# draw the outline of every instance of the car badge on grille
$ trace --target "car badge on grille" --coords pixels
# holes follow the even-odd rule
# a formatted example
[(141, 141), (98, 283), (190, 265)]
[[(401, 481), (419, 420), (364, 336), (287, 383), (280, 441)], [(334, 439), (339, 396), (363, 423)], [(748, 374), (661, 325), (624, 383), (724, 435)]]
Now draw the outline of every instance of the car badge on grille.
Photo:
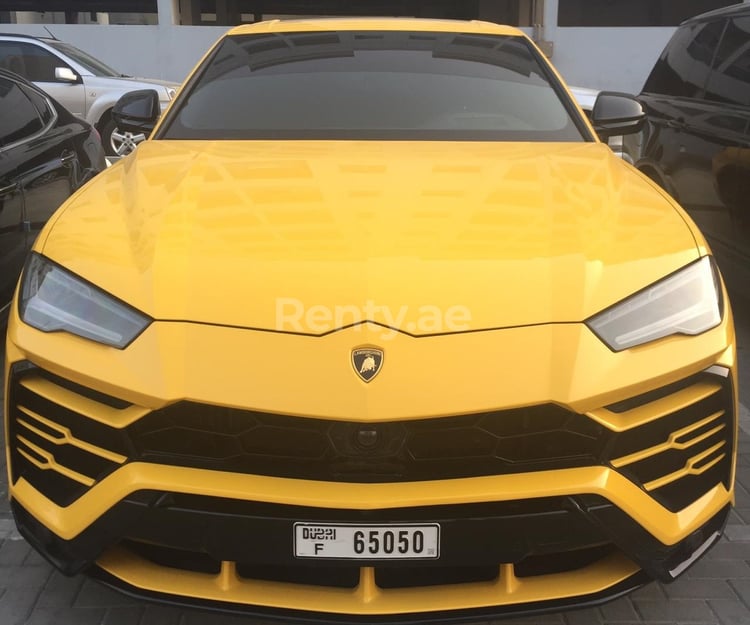
[(358, 376), (365, 382), (369, 382), (380, 372), (383, 363), (384, 353), (380, 348), (360, 348), (352, 350), (351, 361), (354, 369)]

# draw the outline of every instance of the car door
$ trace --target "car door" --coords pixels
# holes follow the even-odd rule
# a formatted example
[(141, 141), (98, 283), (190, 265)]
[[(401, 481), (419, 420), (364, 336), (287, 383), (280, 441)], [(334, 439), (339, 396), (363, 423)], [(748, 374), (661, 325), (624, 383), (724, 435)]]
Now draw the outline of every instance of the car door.
[(15, 181), (14, 170), (10, 161), (0, 151), (0, 317), (1, 319), (10, 301), (16, 280), (20, 271), (26, 251), (26, 234), (23, 229), (23, 207), (20, 189)]
[(750, 186), (750, 17), (734, 17), (689, 24), (680, 28), (668, 45), (648, 79), (641, 97), (647, 112), (649, 123), (644, 134), (642, 151), (637, 166), (667, 189), (686, 209), (707, 238), (731, 291), (748, 295), (750, 280), (750, 219), (747, 200)]
[(691, 151), (691, 143), (701, 146), (700, 178), (696, 177), (696, 189), (691, 193), (681, 192), (681, 200), (708, 239), (728, 282), (746, 295), (750, 294), (750, 209), (748, 202), (750, 191), (750, 57), (750, 17), (734, 17), (728, 21), (715, 57), (702, 99), (703, 114), (686, 125), (685, 131), (687, 151)]
[(19, 88), (18, 84), (0, 75), (0, 314), (6, 310), (24, 261), (27, 250), (27, 232), (23, 225), (25, 221), (22, 188), (18, 175), (20, 153), (16, 148), (27, 139), (42, 130), (43, 124), (32, 104)]
[(25, 227), (29, 230), (29, 246), (32, 244), (41, 229), (55, 211), (72, 193), (79, 186), (79, 182), (83, 177), (80, 160), (74, 146), (74, 138), (78, 133), (87, 134), (87, 130), (76, 121), (70, 124), (61, 123), (51, 102), (41, 93), (23, 84), (21, 89), (37, 111), (45, 127), (45, 132), (15, 147), (19, 153), (16, 174), (18, 184), (23, 194)]
[(714, 150), (709, 136), (704, 133), (693, 133), (692, 129), (705, 124), (706, 114), (705, 103), (702, 96), (714, 57), (725, 26), (725, 20), (686, 24), (677, 30), (647, 80), (640, 98), (646, 108), (648, 123), (639, 167), (651, 175), (681, 201), (686, 197), (694, 198), (710, 189), (711, 160)]
[(86, 91), (81, 77), (76, 83), (56, 78), (55, 72), (56, 68), (67, 68), (76, 73), (65, 60), (49, 50), (32, 41), (5, 40), (0, 42), (0, 65), (17, 73), (38, 86), (53, 97), (78, 118), (85, 118), (86, 110)]

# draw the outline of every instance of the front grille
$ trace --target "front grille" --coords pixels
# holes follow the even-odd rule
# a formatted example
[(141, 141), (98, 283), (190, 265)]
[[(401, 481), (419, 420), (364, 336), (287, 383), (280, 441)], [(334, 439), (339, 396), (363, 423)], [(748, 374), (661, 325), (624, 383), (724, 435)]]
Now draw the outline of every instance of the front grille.
[[(136, 461), (280, 477), (340, 482), (397, 482), (462, 478), (598, 465), (613, 467), (672, 511), (680, 510), (719, 482), (730, 488), (734, 425), (731, 379), (708, 371), (584, 415), (550, 404), (477, 414), (386, 423), (343, 422), (246, 411), (183, 401), (152, 411), (62, 380), (28, 364), (12, 369), (9, 409), (13, 481), (23, 476), (59, 505), (67, 505), (125, 462)], [(600, 424), (616, 419), (624, 424), (621, 432), (613, 431)]]
[(128, 430), (139, 459), (151, 462), (305, 479), (348, 482), (387, 482), (444, 479), (534, 471), (549, 468), (593, 465), (601, 455), (604, 429), (589, 418), (552, 405), (447, 418), (439, 418), (389, 423), (366, 424), (275, 415), (181, 402), (149, 414)]

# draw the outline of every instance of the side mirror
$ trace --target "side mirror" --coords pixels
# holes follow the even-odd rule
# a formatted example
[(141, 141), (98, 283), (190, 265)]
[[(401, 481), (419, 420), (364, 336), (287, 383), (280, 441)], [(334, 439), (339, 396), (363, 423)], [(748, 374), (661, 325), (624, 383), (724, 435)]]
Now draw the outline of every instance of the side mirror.
[(79, 82), (79, 77), (71, 68), (67, 67), (56, 67), (54, 71), (55, 79), (61, 82), (75, 83)]
[(591, 121), (600, 138), (605, 142), (611, 136), (631, 134), (640, 131), (645, 121), (645, 113), (640, 103), (633, 96), (622, 93), (604, 91), (599, 93), (592, 110)]
[(121, 130), (148, 135), (153, 129), (161, 113), (158, 93), (151, 89), (146, 89), (129, 92), (120, 97), (112, 109), (112, 117), (117, 127)]

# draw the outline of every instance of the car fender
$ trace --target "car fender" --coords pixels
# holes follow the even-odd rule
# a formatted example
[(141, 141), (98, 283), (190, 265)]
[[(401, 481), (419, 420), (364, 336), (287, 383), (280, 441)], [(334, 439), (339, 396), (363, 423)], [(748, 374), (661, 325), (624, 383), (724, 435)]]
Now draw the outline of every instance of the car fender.
[[(129, 91), (127, 90), (112, 90), (97, 95), (94, 100), (88, 108), (86, 119), (89, 123), (98, 127), (102, 117), (109, 113), (114, 105), (121, 96)], [(91, 93), (87, 91), (87, 99)]]
[(670, 178), (657, 161), (647, 158), (642, 158), (635, 163), (635, 167), (642, 173), (652, 180), (671, 195), (675, 200), (680, 201), (675, 187), (672, 183)]
[(141, 83), (136, 81), (128, 82), (128, 84), (115, 86), (96, 86), (88, 84), (84, 76), (84, 83), (86, 87), (87, 108), (86, 121), (98, 127), (103, 115), (109, 112), (122, 95), (139, 89), (150, 88), (156, 90), (160, 96), (160, 101), (164, 100), (164, 88), (159, 85), (153, 85), (146, 83)]

